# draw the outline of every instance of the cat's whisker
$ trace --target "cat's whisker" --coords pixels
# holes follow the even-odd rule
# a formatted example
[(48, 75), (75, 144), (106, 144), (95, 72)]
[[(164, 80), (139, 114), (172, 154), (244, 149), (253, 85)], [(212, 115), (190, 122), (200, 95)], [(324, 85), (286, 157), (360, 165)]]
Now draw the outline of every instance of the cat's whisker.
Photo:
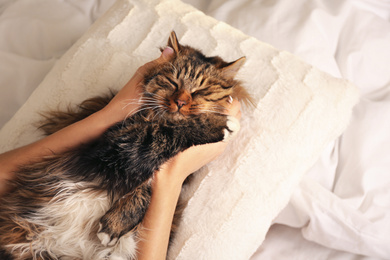
[(205, 112), (212, 113), (220, 115), (224, 115), (224, 113), (216, 111), (211, 111), (213, 110), (207, 111), (208, 110), (204, 110), (200, 112), (207, 113)]
[(138, 107), (137, 108), (130, 111), (125, 117), (122, 122), (122, 126), (124, 126), (126, 119), (128, 119), (131, 115), (136, 114), (142, 111), (150, 109), (154, 109), (159, 106), (157, 105), (153, 104), (155, 105), (149, 105)]
[(149, 99), (151, 100), (143, 100), (141, 99), (137, 102), (129, 102), (121, 109), (124, 109), (130, 105), (152, 105), (157, 104), (157, 101), (155, 100)]
[(163, 101), (168, 100), (168, 99), (158, 94), (154, 93), (147, 93), (147, 95), (151, 95), (150, 97), (146, 97), (151, 99), (153, 100), (157, 100), (156, 99)]
[(226, 107), (222, 106), (223, 105), (213, 104), (211, 107), (212, 109), (223, 112), (224, 111), (226, 111)]
[[(181, 46), (177, 41), (176, 35), (172, 32), (169, 43), (182, 51), (169, 61), (145, 70), (137, 70), (135, 74), (144, 78), (143, 93), (135, 98), (125, 97), (121, 100), (114, 99), (119, 106), (121, 119), (117, 126), (110, 128), (99, 138), (63, 154), (56, 154), (38, 163), (24, 167), (18, 173), (18, 194), (11, 193), (12, 199), (0, 201), (0, 219), (8, 221), (6, 225), (0, 224), (0, 241), (11, 240), (7, 245), (12, 259), (19, 259), (25, 255), (31, 255), (35, 258), (47, 256), (54, 259), (62, 258), (77, 259), (87, 256), (91, 259), (106, 259), (114, 255), (122, 259), (135, 254), (139, 238), (137, 230), (150, 200), (150, 182), (156, 170), (179, 151), (189, 148), (190, 144), (199, 144), (213, 142), (223, 134), (225, 139), (233, 135), (225, 130), (228, 123), (222, 115), (226, 113), (233, 87), (245, 98), (248, 94), (236, 80), (226, 78), (237, 71), (244, 62), (225, 62), (219, 56), (207, 57), (189, 46)], [(77, 110), (70, 109), (66, 112), (54, 112), (45, 123), (46, 132), (55, 132), (64, 127), (101, 109), (111, 101), (114, 93), (84, 101)], [(24, 232), (33, 230), (33, 244), (26, 240)], [(228, 128), (235, 132), (237, 127), (229, 124)], [(3, 210), (3, 203), (7, 203), (7, 210)], [(21, 225), (12, 220), (16, 216)], [(128, 231), (128, 226), (133, 226), (134, 230)]]
[[(129, 113), (125, 116), (124, 120), (125, 120), (132, 114), (138, 113), (138, 111), (137, 111), (140, 107), (138, 106), (136, 107), (128, 112)], [(126, 105), (122, 108), (122, 110), (127, 109), (125, 108), (129, 106), (130, 105), (134, 105), (130, 103)], [(135, 104), (138, 105), (140, 104)]]
[(150, 100), (163, 99), (163, 97), (159, 95), (155, 94), (153, 95), (155, 96), (145, 96), (140, 99), (145, 100)]
[(138, 113), (142, 111), (150, 109), (154, 109), (158, 107), (158, 105), (154, 104), (153, 105), (149, 105), (143, 106), (140, 108), (139, 109), (136, 113)]
[(152, 119), (152, 122), (157, 116), (158, 118), (158, 116), (161, 112), (161, 118), (163, 114), (164, 114), (165, 110), (163, 107), (159, 107), (159, 109)]
[(137, 98), (139, 99), (127, 99), (121, 100), (121, 103), (125, 104), (130, 103), (141, 103), (141, 98)]
[(142, 102), (142, 106), (149, 105), (159, 105), (159, 102), (155, 101), (148, 101), (143, 103)]
[(128, 103), (122, 107), (122, 110), (125, 110), (128, 106), (133, 105), (139, 105), (143, 103), (139, 103), (133, 102), (135, 103), (130, 102)]
[(217, 114), (222, 114), (220, 115), (224, 114), (225, 109), (221, 110), (221, 108), (217, 107), (199, 106), (195, 108), (191, 108), (190, 110), (191, 110), (202, 113), (208, 113), (206, 112)]
[(156, 110), (156, 113), (155, 111), (153, 118), (151, 119), (149, 118), (153, 115), (150, 113), (149, 112), (147, 119), (151, 121), (153, 121), (156, 116), (159, 112), (159, 111), (161, 108), (160, 106), (156, 106), (150, 109), (152, 110)]
[(124, 125), (124, 121), (132, 115), (148, 109), (155, 110), (160, 108), (162, 104), (159, 104), (159, 100), (161, 103), (161, 101), (165, 102), (167, 100), (166, 99), (159, 95), (152, 93), (147, 93), (152, 95), (153, 97), (144, 96), (138, 99), (127, 99), (127, 104), (121, 109), (126, 109), (128, 106), (133, 105), (140, 105), (133, 109), (129, 111), (129, 112), (125, 117), (123, 121)]
[(142, 97), (138, 99), (128, 99), (123, 101), (126, 101), (126, 105), (124, 105), (122, 109), (126, 109), (128, 106), (133, 105), (153, 104), (157, 104), (157, 100), (152, 98), (148, 98)]
[(143, 96), (137, 99), (126, 99), (121, 101), (124, 103), (129, 104), (141, 104), (145, 102), (145, 101), (149, 101), (156, 102), (158, 100), (166, 100), (162, 96), (151, 93), (148, 94), (150, 94), (156, 95), (153, 97)]
[(135, 98), (127, 99), (123, 99), (122, 102), (133, 101), (138, 101), (143, 97), (139, 98)]

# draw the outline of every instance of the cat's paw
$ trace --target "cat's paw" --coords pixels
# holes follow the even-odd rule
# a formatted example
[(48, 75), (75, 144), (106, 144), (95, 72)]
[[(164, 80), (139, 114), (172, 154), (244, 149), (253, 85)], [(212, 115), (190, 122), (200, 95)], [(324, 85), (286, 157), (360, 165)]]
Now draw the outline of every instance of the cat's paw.
[(119, 234), (115, 232), (106, 226), (103, 226), (103, 225), (100, 221), (99, 225), (99, 229), (97, 235), (97, 236), (100, 240), (102, 245), (107, 246), (114, 246), (117, 242), (119, 238)]
[(240, 129), (240, 123), (238, 119), (233, 116), (229, 116), (231, 115), (227, 116), (226, 128), (224, 130), (224, 136), (223, 141), (226, 142), (230, 141), (238, 132)]

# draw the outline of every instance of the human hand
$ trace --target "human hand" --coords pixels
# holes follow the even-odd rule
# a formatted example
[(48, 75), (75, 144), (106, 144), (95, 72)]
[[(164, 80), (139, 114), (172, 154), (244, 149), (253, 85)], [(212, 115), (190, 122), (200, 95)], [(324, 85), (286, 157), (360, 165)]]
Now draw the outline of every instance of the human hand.
[[(185, 179), (192, 173), (196, 171), (208, 163), (216, 159), (225, 149), (228, 143), (222, 141), (220, 142), (194, 146), (180, 153), (171, 159), (162, 166), (159, 172), (156, 173), (154, 177), (157, 182), (165, 180), (166, 185), (172, 184), (181, 186)], [(238, 100), (233, 100), (231, 104), (229, 109), (226, 114), (233, 116), (240, 120), (241, 116), (240, 104)]]
[(134, 75), (127, 83), (115, 96), (110, 102), (103, 110), (108, 115), (110, 115), (106, 118), (114, 123), (121, 121), (132, 114), (137, 110), (141, 103), (139, 100), (142, 96), (142, 90), (141, 85), (143, 81), (145, 75), (149, 70), (158, 65), (165, 62), (169, 61), (173, 57), (174, 53), (173, 49), (169, 47), (164, 49), (159, 58), (149, 62), (138, 68)]

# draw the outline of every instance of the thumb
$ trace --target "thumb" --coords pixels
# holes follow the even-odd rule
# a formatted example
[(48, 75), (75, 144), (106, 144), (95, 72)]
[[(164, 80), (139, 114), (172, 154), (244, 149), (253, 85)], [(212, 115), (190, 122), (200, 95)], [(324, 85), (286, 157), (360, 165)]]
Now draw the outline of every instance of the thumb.
[(170, 60), (173, 57), (174, 51), (171, 47), (166, 47), (162, 52), (162, 53), (159, 59), (161, 58), (165, 60), (166, 61)]
[(160, 57), (141, 66), (137, 71), (135, 76), (136, 76), (139, 81), (143, 78), (144, 74), (150, 69), (162, 63), (169, 61), (174, 55), (174, 50), (170, 47), (166, 47), (162, 52), (160, 56)]

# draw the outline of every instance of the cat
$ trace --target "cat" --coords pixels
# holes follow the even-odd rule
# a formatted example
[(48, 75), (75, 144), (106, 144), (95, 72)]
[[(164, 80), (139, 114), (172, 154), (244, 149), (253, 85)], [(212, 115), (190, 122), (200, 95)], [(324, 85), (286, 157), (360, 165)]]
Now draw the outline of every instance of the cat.
[[(219, 56), (207, 57), (194, 48), (179, 43), (173, 31), (169, 36), (168, 44), (174, 51), (174, 58), (151, 69), (146, 73), (143, 83), (143, 97), (138, 111), (110, 128), (99, 138), (62, 154), (50, 156), (39, 162), (20, 167), (16, 179), (11, 182), (15, 189), (0, 200), (0, 259), (135, 259), (137, 232), (148, 206), (152, 191), (150, 185), (152, 176), (164, 162), (191, 146), (228, 140), (238, 132), (240, 125), (236, 118), (224, 114), (231, 98), (235, 98), (250, 103), (250, 98), (240, 81), (233, 79), (245, 60), (245, 56), (233, 62), (225, 62)], [(46, 134), (50, 134), (103, 108), (113, 98), (112, 94), (86, 100), (80, 105), (78, 110), (72, 109), (66, 112), (53, 112), (48, 114), (42, 128)]]

